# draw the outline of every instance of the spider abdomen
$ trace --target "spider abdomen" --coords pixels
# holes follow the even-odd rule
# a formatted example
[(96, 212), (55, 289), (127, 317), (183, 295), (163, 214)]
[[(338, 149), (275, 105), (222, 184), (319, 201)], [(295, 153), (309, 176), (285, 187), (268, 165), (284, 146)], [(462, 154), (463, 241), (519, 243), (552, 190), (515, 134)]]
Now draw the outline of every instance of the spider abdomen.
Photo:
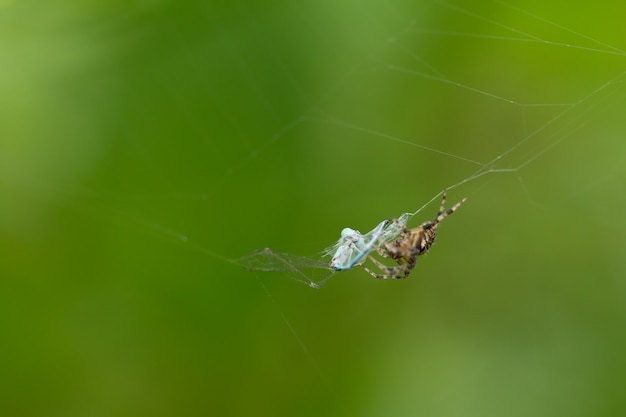
[(436, 238), (437, 229), (434, 227), (432, 228), (423, 230), (423, 232), (418, 236), (418, 240), (415, 246), (417, 250), (416, 255), (421, 255), (428, 251), (434, 242)]
[(434, 242), (436, 238), (436, 227), (430, 228), (426, 228), (421, 227), (412, 230), (411, 240), (407, 242), (408, 244), (408, 248), (411, 248), (413, 255), (421, 255), (428, 251)]

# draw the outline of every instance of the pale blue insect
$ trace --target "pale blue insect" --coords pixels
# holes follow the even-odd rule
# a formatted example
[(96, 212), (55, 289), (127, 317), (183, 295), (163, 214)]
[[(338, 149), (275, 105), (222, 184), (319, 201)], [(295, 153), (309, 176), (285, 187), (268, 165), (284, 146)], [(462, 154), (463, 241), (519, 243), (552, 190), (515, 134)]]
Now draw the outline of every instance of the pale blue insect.
[[(389, 224), (388, 220), (384, 220), (368, 233), (362, 235), (359, 231), (349, 228), (344, 228), (338, 241), (324, 251), (323, 255), (332, 257), (330, 263), (303, 256), (286, 253), (276, 252), (268, 248), (251, 253), (233, 262), (251, 270), (262, 271), (285, 271), (294, 279), (314, 288), (319, 288), (337, 271), (345, 271), (364, 263), (369, 255), (380, 242), (379, 238), (389, 238), (390, 231), (385, 228)], [(314, 274), (303, 272), (307, 270), (327, 270), (322, 276), (316, 278)]]
[(341, 233), (341, 237), (336, 244), (328, 248), (325, 253), (332, 256), (330, 267), (337, 271), (348, 270), (365, 262), (370, 252), (374, 249), (374, 245), (379, 244), (379, 239), (382, 235), (389, 221), (385, 220), (377, 225), (373, 230), (364, 235), (357, 230), (349, 228), (344, 228)]

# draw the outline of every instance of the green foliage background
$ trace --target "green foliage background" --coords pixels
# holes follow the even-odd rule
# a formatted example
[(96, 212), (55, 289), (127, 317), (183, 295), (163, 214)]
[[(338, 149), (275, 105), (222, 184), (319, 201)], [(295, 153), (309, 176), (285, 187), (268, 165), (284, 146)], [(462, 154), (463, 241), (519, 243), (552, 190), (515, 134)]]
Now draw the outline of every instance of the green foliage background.
[[(500, 3), (474, 2), (469, 7), (441, 2), (275, 1), (67, 1), (3, 0), (0, 9), (0, 414), (8, 416), (358, 415), (375, 416), (617, 416), (626, 408), (625, 391), (626, 237), (624, 52), (624, 6), (614, 2), (523, 2), (518, 6), (570, 30), (562, 29)], [(423, 206), (444, 188), (460, 182), (509, 149), (493, 169), (522, 167), (514, 172), (493, 172), (450, 191), (451, 204), (467, 195), (468, 203), (441, 226), (439, 242), (406, 281), (376, 281), (359, 269), (335, 275), (320, 291), (313, 290), (280, 273), (251, 273), (229, 261), (261, 247), (311, 256), (335, 240), (344, 226), (367, 231), (380, 221)], [(578, 103), (569, 110), (562, 106), (525, 106), (477, 93), (464, 85), (524, 104)], [(416, 216), (416, 223), (434, 216), (436, 201)], [(448, 155), (401, 143), (394, 137), (435, 149)], [(603, 46), (572, 31), (604, 41)]]

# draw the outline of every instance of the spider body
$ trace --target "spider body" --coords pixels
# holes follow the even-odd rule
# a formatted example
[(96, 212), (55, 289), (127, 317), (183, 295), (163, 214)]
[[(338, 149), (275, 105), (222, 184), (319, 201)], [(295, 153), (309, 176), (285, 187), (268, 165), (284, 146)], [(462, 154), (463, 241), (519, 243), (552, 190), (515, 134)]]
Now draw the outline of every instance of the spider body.
[(367, 256), (382, 273), (378, 273), (373, 271), (367, 267), (363, 266), (368, 273), (378, 279), (399, 279), (406, 278), (417, 263), (417, 257), (426, 253), (434, 243), (437, 235), (437, 228), (440, 222), (459, 208), (466, 200), (465, 198), (446, 211), (444, 211), (444, 207), (446, 199), (446, 194), (444, 190), (439, 211), (435, 219), (431, 221), (426, 221), (416, 228), (408, 229), (403, 221), (398, 219), (391, 219), (390, 224), (395, 223), (400, 227), (401, 231), (398, 237), (392, 242), (386, 242), (379, 238), (380, 245), (376, 246), (376, 251), (384, 258), (392, 259), (399, 265), (395, 266), (387, 266), (371, 255)]
[[(415, 229), (408, 229), (404, 228), (399, 238), (394, 242), (386, 247), (387, 252), (390, 257), (395, 260), (402, 258), (409, 263), (413, 257), (418, 256), (428, 251), (434, 242), (437, 231), (436, 224), (433, 228), (433, 222), (426, 222)], [(398, 219), (391, 220), (400, 223)]]

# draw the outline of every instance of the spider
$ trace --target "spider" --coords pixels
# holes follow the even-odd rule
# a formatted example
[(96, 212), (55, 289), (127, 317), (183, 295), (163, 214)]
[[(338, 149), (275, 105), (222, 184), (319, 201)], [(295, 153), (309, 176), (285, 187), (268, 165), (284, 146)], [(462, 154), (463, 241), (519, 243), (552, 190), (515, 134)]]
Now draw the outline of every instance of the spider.
[(380, 245), (376, 246), (376, 250), (383, 258), (392, 259), (399, 264), (396, 266), (387, 266), (369, 254), (368, 257), (383, 273), (376, 273), (363, 264), (363, 267), (369, 274), (378, 279), (399, 279), (406, 278), (417, 263), (417, 257), (426, 253), (435, 241), (438, 226), (441, 221), (456, 211), (466, 200), (466, 197), (444, 212), (444, 207), (446, 200), (446, 193), (444, 190), (439, 211), (436, 217), (433, 221), (427, 221), (415, 228), (411, 229), (407, 229), (406, 225), (402, 220), (394, 219), (390, 220), (390, 224), (396, 223), (400, 227), (401, 231), (395, 241), (389, 243), (379, 238)]

